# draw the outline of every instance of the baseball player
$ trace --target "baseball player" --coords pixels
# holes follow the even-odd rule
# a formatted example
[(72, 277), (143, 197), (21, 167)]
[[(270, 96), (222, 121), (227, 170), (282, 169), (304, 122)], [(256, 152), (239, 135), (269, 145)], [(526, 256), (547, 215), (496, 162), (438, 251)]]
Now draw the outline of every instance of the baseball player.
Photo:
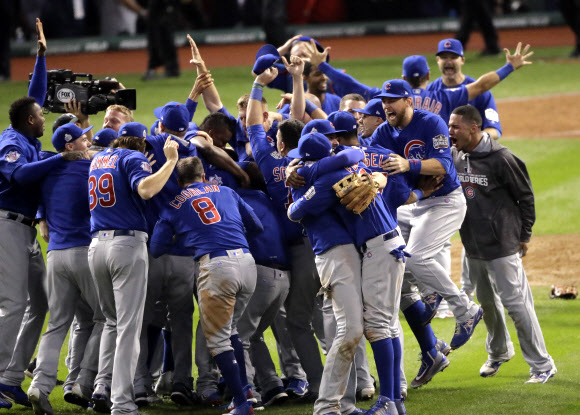
[[(51, 171), (44, 179), (41, 185), (42, 205), (49, 230), (49, 242), (47, 250), (47, 291), (50, 314), (47, 329), (40, 342), (34, 378), (27, 392), (36, 414), (49, 414), (53, 413), (48, 397), (56, 384), (60, 350), (75, 315), (78, 321), (95, 321), (86, 347), (82, 352), (84, 356), (80, 372), (74, 379), (67, 379), (64, 395), (66, 401), (87, 407), (92, 391), (93, 383), (98, 367), (99, 342), (104, 322), (98, 303), (97, 295), (88, 265), (88, 247), (91, 241), (90, 230), (90, 213), (86, 193), (90, 161), (85, 158), (65, 164), (62, 168)], [(86, 132), (71, 122), (57, 129), (52, 138), (55, 149), (60, 152), (87, 151), (89, 144)], [(81, 307), (76, 307), (79, 302), (86, 303)], [(89, 313), (83, 313), (88, 307)]]
[(117, 139), (112, 147), (96, 154), (90, 166), (89, 185), (89, 205), (91, 212), (91, 230), (93, 239), (89, 248), (89, 266), (97, 289), (100, 305), (106, 321), (101, 340), (99, 360), (99, 372), (95, 380), (95, 387), (92, 397), (95, 410), (105, 412), (112, 410), (113, 415), (124, 413), (137, 413), (137, 407), (133, 400), (133, 383), (139, 350), (139, 340), (146, 291), (148, 264), (146, 243), (147, 239), (147, 226), (143, 200), (150, 199), (161, 190), (169, 178), (177, 161), (177, 142), (167, 138), (164, 149), (167, 162), (154, 174), (147, 158), (141, 152), (146, 148), (143, 133), (147, 128), (142, 125), (133, 125), (125, 130), (126, 134)]
[(370, 138), (374, 132), (386, 119), (386, 115), (382, 106), (382, 100), (376, 98), (369, 101), (363, 109), (354, 109), (354, 114), (358, 114), (359, 118), (355, 117), (359, 126), (358, 130), (359, 134), (358, 140), (363, 145), (370, 144)]
[(209, 349), (234, 397), (235, 408), (230, 413), (237, 415), (253, 413), (251, 402), (246, 399), (247, 381), (241, 375), (244, 358), (243, 353), (239, 356), (232, 344), (237, 333), (237, 323), (252, 295), (256, 284), (256, 269), (254, 260), (249, 250), (244, 230), (251, 234), (262, 232), (263, 227), (253, 211), (234, 191), (226, 187), (206, 184), (201, 160), (195, 157), (181, 160), (178, 165), (179, 181), (184, 190), (168, 203), (173, 210), (163, 212), (152, 237), (151, 250), (153, 257), (166, 252), (174, 234), (185, 240), (184, 245), (195, 249), (195, 259), (199, 261), (200, 268), (197, 283), (200, 318)]
[(496, 375), (502, 364), (514, 357), (514, 347), (505, 323), (504, 306), (514, 322), (523, 357), (530, 366), (530, 379), (525, 383), (546, 383), (557, 371), (552, 357), (548, 354), (540, 326), (534, 308), (532, 294), (520, 258), (526, 255), (532, 227), (535, 220), (534, 197), (530, 179), (524, 162), (481, 131), (482, 119), (477, 109), (469, 105), (454, 109), (449, 123), (450, 137), (453, 147), (453, 158), (467, 201), (467, 212), (460, 233), (466, 252), (469, 276), (476, 284), (477, 297), (485, 311), (484, 319), (488, 332), (486, 344), (488, 359), (480, 370), (480, 376), (485, 377)]

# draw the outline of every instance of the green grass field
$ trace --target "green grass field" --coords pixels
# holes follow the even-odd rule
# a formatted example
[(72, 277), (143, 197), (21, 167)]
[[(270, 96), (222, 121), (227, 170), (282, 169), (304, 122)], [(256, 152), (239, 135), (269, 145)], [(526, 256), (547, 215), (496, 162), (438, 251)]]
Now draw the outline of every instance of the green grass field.
[[(512, 322), (508, 318), (508, 324), (516, 349), (516, 358), (504, 365), (495, 378), (483, 379), (477, 373), (486, 359), (485, 344), (485, 329), (482, 322), (469, 343), (449, 356), (452, 364), (444, 373), (437, 375), (431, 383), (418, 390), (410, 390), (406, 404), (409, 414), (580, 414), (580, 357), (576, 352), (580, 343), (580, 301), (549, 300), (547, 287), (534, 287), (536, 310), (542, 326), (548, 349), (558, 367), (557, 376), (544, 385), (523, 385), (528, 376), (528, 367), (521, 355)], [(579, 195), (577, 190), (580, 184), (580, 139), (562, 138), (555, 140), (519, 140), (502, 139), (502, 143), (508, 146), (527, 163), (535, 190), (537, 220), (533, 235), (556, 235), (580, 232)], [(568, 48), (537, 49), (533, 65), (515, 73), (493, 90), (495, 98), (504, 98), (580, 91), (578, 76), (580, 63), (561, 59), (567, 55)], [(126, 86), (138, 89), (138, 108), (135, 112), (135, 119), (150, 126), (154, 120), (153, 109), (171, 100), (184, 101), (192, 86), (194, 75), (183, 70), (181, 78), (145, 83), (140, 80), (140, 75), (123, 75), (119, 78)], [(343, 68), (365, 84), (380, 86), (385, 79), (400, 77), (402, 56), (362, 60), (334, 61), (335, 67)], [(250, 90), (253, 79), (249, 67), (233, 67), (212, 70), (216, 85), (226, 106), (234, 113), (237, 97)], [(21, 83), (0, 83), (0, 125), (8, 126), (8, 107), (13, 100), (27, 93), (27, 84)], [(405, 370), (409, 382), (416, 374), (420, 364), (417, 360), (419, 349), (408, 327), (405, 323)], [(475, 77), (504, 65), (503, 57), (479, 59), (469, 54), (463, 71)], [(63, 402), (61, 389), (57, 388), (50, 398), (57, 414), (79, 413), (76, 408)], [(433, 327), (437, 335), (448, 342), (453, 333), (453, 320), (434, 320)], [(271, 413), (289, 414), (308, 414), (312, 412), (311, 404), (289, 406), (266, 410)], [(191, 411), (178, 409), (171, 403), (143, 410), (148, 414), (185, 413)], [(51, 149), (50, 130), (56, 114), (48, 114), (44, 141), (44, 149)], [(278, 101), (278, 91), (268, 90), (265, 95), (271, 104)], [(207, 113), (201, 104), (194, 121), (200, 122)], [(102, 123), (102, 113), (91, 117), (98, 131)], [(195, 412), (201, 414), (219, 414), (218, 410), (195, 408)], [(66, 372), (63, 349), (59, 377), (63, 378)], [(428, 56), (433, 75), (438, 73), (434, 57)], [(12, 413), (31, 413), (18, 407), (11, 410)], [(542, 117), (542, 114), (530, 114), (530, 117)], [(374, 365), (370, 357), (371, 370), (374, 374)], [(26, 391), (29, 383), (28, 379), (23, 386)], [(48, 55), (48, 68), (53, 68)], [(270, 334), (267, 341), (274, 342)], [(361, 404), (364, 409), (371, 404)]]

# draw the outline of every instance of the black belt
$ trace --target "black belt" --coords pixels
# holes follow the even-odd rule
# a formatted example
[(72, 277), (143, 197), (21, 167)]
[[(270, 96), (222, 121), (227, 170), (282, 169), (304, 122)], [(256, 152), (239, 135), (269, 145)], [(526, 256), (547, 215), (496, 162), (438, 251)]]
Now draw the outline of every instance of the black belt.
[[(399, 233), (397, 229), (394, 229), (382, 235), (383, 239), (383, 241), (386, 241), (398, 236), (399, 236)], [(367, 247), (366, 243), (363, 243), (361, 246), (361, 252), (364, 253), (367, 251)]]
[[(115, 236), (135, 236), (135, 231), (133, 230), (116, 230), (112, 231), (104, 231), (107, 232), (112, 232), (114, 237)], [(98, 238), (101, 231), (96, 231), (91, 234), (93, 239), (94, 238)]]
[(11, 220), (21, 223), (30, 227), (34, 227), (35, 223), (35, 220), (13, 212), (7, 211), (6, 212), (5, 218)]
[[(216, 251), (209, 253), (209, 258), (212, 259), (216, 257), (229, 256), (228, 253), (228, 251), (237, 251), (239, 248), (237, 249), (217, 251)], [(249, 250), (245, 248), (241, 248), (242, 249), (243, 252), (246, 253), (250, 253), (250, 251)]]
[(260, 265), (265, 267), (270, 268), (281, 271), (290, 271), (290, 269), (288, 266), (275, 263), (256, 263), (256, 265)]

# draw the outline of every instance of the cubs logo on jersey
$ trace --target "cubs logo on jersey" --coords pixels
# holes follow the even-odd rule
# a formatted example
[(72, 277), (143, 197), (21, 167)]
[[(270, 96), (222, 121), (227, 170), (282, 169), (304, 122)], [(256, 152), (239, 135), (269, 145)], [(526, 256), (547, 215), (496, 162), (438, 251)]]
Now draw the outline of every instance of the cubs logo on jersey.
[(473, 199), (475, 196), (475, 190), (473, 187), (469, 186), (466, 186), (464, 190), (465, 196), (470, 199)]
[(142, 170), (148, 172), (148, 173), (152, 173), (152, 169), (151, 165), (147, 162), (142, 162), (141, 165)]
[(409, 159), (422, 160), (425, 158), (426, 151), (424, 142), (420, 140), (410, 140), (405, 146), (404, 150), (405, 158)]

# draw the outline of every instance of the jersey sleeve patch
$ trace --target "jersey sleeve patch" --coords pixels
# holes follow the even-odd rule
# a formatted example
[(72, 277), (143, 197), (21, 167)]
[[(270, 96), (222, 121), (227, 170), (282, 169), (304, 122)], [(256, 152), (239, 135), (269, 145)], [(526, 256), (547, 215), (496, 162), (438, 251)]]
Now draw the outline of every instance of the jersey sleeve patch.
[(304, 195), (304, 197), (306, 200), (310, 200), (311, 198), (315, 196), (316, 192), (315, 191), (315, 187), (313, 186), (312, 185)]
[(142, 170), (148, 172), (148, 173), (152, 173), (152, 169), (151, 165), (147, 162), (142, 162), (141, 165)]
[(499, 116), (496, 110), (492, 108), (487, 108), (485, 111), (485, 115), (486, 119), (492, 122), (499, 122)]
[(5, 160), (10, 163), (16, 162), (21, 156), (21, 153), (16, 150), (11, 150), (13, 151), (9, 151), (5, 156)]
[(447, 148), (449, 147), (449, 141), (447, 137), (447, 136), (441, 134), (436, 136), (433, 139), (433, 145), (434, 149)]
[(282, 159), (283, 157), (278, 151), (274, 151), (270, 153), (270, 156), (274, 158), (275, 159)]

